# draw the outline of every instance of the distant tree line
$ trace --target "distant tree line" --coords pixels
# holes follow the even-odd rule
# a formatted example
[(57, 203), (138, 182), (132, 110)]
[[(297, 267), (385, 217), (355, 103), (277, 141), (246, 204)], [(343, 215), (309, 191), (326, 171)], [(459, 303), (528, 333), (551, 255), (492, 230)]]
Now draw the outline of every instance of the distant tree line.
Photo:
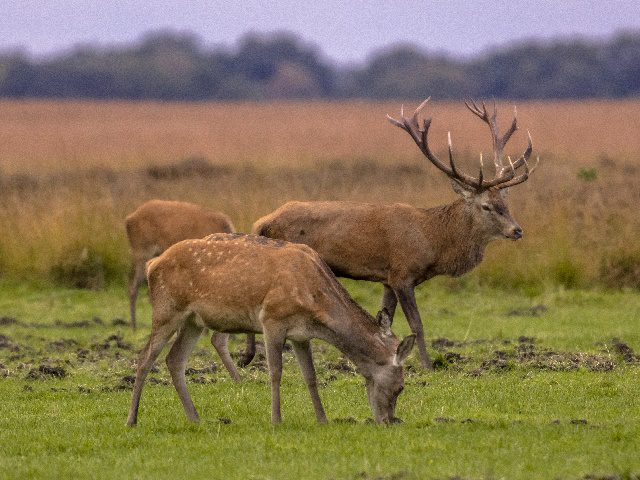
[(625, 32), (601, 41), (579, 39), (548, 42), (530, 41), (499, 49), (465, 60), (441, 54), (434, 54), (411, 45), (395, 46), (372, 55), (361, 67), (337, 67), (315, 47), (289, 33), (250, 34), (240, 39), (234, 47), (205, 48), (197, 37), (188, 34), (165, 31), (148, 34), (134, 45), (108, 49), (91, 46), (77, 48), (41, 61), (19, 52), (0, 53), (0, 96), (17, 98), (30, 97), (111, 99), (207, 100), (302, 98), (420, 98), (430, 94), (439, 99), (470, 97), (535, 99), (601, 97), (625, 97), (640, 95), (640, 32)]

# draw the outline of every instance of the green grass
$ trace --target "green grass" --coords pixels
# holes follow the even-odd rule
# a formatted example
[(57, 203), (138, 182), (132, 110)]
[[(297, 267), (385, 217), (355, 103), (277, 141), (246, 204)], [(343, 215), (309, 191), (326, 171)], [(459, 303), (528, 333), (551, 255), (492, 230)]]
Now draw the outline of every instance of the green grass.
[[(292, 354), (286, 353), (282, 396), (284, 423), (271, 426), (268, 377), (260, 363), (243, 371), (243, 382), (235, 385), (224, 371), (191, 374), (189, 388), (202, 420), (197, 426), (187, 422), (163, 361), (144, 390), (137, 428), (124, 427), (131, 393), (124, 377), (132, 374), (135, 351), (143, 345), (149, 328), (150, 308), (144, 292), (139, 303), (140, 327), (136, 333), (112, 320), (128, 315), (125, 289), (113, 287), (99, 293), (0, 283), (0, 316), (17, 318), (17, 323), (1, 320), (0, 380), (0, 478), (178, 478), (319, 479), (526, 478), (579, 478), (609, 475), (630, 478), (640, 473), (640, 362), (626, 361), (613, 341), (616, 337), (636, 351), (640, 350), (640, 296), (630, 292), (548, 290), (536, 296), (438, 280), (421, 286), (417, 296), (429, 341), (440, 338), (441, 349), (430, 348), (440, 368), (433, 372), (419, 371), (416, 352), (408, 360), (405, 390), (399, 399), (397, 413), (405, 423), (387, 428), (367, 423), (370, 413), (361, 376), (336, 367), (341, 357), (338, 351), (319, 341), (313, 343), (322, 396), (331, 423), (316, 425), (311, 404)], [(350, 282), (346, 284), (356, 299), (374, 313), (382, 293), (378, 285)], [(218, 360), (204, 337), (189, 361), (191, 367), (204, 368)], [(26, 378), (42, 364), (65, 369), (66, 377)], [(398, 312), (393, 329), (401, 336), (409, 332), (405, 319)], [(243, 338), (236, 335), (230, 348), (241, 351)]]

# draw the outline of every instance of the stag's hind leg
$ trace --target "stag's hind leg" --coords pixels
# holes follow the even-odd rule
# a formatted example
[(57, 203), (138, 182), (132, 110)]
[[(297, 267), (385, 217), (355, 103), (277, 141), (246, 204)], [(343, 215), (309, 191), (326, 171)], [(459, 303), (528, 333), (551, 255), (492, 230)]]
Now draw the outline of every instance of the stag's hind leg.
[(194, 320), (194, 315), (190, 315), (187, 319), (179, 332), (175, 341), (166, 358), (166, 363), (170, 372), (174, 386), (182, 403), (188, 419), (193, 422), (199, 422), (199, 417), (188, 391), (185, 376), (185, 371), (188, 357), (201, 334), (204, 328), (195, 324)]
[(246, 367), (253, 360), (256, 351), (255, 334), (249, 333), (246, 337), (246, 342), (245, 351), (242, 356), (237, 365), (241, 367)]
[(422, 321), (418, 309), (415, 298), (414, 289), (410, 287), (397, 289), (396, 294), (409, 324), (411, 330), (416, 336), (421, 364), (423, 368), (429, 369), (433, 368), (432, 362), (426, 348)]
[(241, 380), (240, 376), (230, 355), (228, 347), (228, 339), (229, 335), (225, 333), (214, 332), (211, 338), (211, 342), (218, 354), (223, 364), (229, 373), (232, 379), (237, 382)]
[(139, 405), (144, 382), (155, 361), (163, 348), (171, 337), (184, 321), (185, 313), (176, 313), (166, 314), (161, 316), (154, 312), (151, 335), (146, 345), (139, 354), (135, 383), (133, 390), (132, 401), (128, 417), (127, 425), (132, 426), (136, 424)]
[(320, 423), (327, 423), (327, 418), (318, 392), (317, 385), (316, 374), (313, 362), (311, 346), (309, 341), (297, 342), (291, 341), (306, 384), (310, 394), (314, 408), (317, 420)]

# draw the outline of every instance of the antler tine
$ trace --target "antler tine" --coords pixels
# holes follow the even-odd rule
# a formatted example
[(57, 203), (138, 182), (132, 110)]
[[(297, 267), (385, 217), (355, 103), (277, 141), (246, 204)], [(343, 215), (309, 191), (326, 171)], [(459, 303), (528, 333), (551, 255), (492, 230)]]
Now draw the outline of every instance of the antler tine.
[(451, 133), (449, 130), (447, 134), (448, 142), (448, 147), (449, 161), (452, 172), (455, 176), (458, 173), (456, 168), (455, 165), (452, 152), (452, 146)]
[(505, 133), (502, 138), (501, 142), (503, 147), (504, 147), (509, 140), (512, 135), (517, 129), (517, 108), (514, 104), (514, 118), (513, 118), (511, 126), (509, 128)]
[(391, 123), (406, 131), (410, 135), (421, 151), (428, 159), (432, 163), (440, 170), (450, 177), (472, 188), (477, 189), (481, 187), (475, 178), (458, 171), (453, 160), (451, 143), (449, 135), (449, 154), (450, 166), (446, 165), (433, 154), (428, 145), (428, 133), (431, 122), (431, 118), (424, 119), (422, 128), (420, 128), (418, 121), (420, 112), (431, 98), (429, 97), (419, 105), (410, 119), (404, 117), (403, 108), (401, 111), (401, 120), (397, 120), (387, 115), (387, 117)]
[(480, 156), (480, 165), (478, 179), (478, 185), (481, 186), (483, 182), (483, 155), (481, 151)]
[[(466, 107), (474, 114), (484, 121), (488, 120), (487, 112), (485, 107), (484, 111), (479, 108), (476, 103), (473, 99), (469, 99), (471, 100), (464, 102)], [(470, 102), (471, 104), (468, 103)], [(484, 108), (484, 103), (483, 106)]]
[(537, 157), (536, 164), (530, 170), (529, 166), (528, 161), (524, 158), (525, 171), (520, 175), (510, 180), (499, 185), (497, 188), (502, 189), (508, 188), (515, 185), (522, 183), (527, 180), (530, 175), (535, 169), (539, 163), (539, 157)]
[(516, 169), (517, 168), (518, 168), (528, 161), (532, 152), (532, 139), (529, 131), (527, 131), (528, 137), (528, 144), (526, 149), (524, 153), (518, 158), (514, 164)]

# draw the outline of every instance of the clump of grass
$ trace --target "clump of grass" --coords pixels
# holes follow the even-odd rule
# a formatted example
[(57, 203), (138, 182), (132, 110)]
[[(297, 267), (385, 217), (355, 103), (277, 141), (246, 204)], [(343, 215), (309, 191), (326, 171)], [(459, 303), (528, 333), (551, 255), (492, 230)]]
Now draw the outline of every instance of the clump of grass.
[(53, 265), (51, 269), (51, 276), (54, 282), (59, 285), (68, 287), (95, 290), (99, 290), (103, 288), (105, 284), (105, 276), (103, 259), (95, 253), (85, 247), (79, 252), (76, 250), (69, 251), (66, 256)]
[(640, 250), (632, 251), (618, 250), (602, 256), (599, 274), (599, 280), (606, 286), (610, 288), (616, 288), (625, 287), (629, 288), (640, 289)]
[(598, 176), (598, 172), (596, 168), (593, 168), (583, 167), (578, 170), (577, 177), (581, 180), (587, 182), (592, 182), (596, 180)]

